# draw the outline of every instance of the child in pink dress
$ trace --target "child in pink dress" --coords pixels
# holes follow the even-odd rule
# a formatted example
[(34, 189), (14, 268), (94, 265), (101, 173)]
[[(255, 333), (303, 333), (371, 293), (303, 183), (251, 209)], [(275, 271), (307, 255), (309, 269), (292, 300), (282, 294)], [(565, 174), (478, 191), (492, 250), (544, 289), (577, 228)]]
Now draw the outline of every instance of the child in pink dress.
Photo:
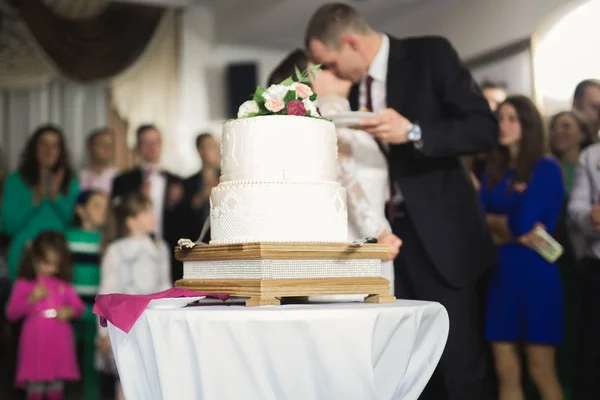
[(64, 381), (79, 380), (79, 375), (72, 328), (70, 322), (71, 318), (80, 317), (85, 310), (85, 306), (70, 283), (71, 271), (71, 260), (67, 242), (64, 236), (57, 232), (46, 231), (41, 233), (27, 246), (19, 270), (19, 277), (14, 286), (6, 312), (7, 318), (11, 321), (24, 320), (19, 341), (16, 386), (27, 388), (27, 400), (42, 400), (46, 394), (48, 400), (63, 400)]

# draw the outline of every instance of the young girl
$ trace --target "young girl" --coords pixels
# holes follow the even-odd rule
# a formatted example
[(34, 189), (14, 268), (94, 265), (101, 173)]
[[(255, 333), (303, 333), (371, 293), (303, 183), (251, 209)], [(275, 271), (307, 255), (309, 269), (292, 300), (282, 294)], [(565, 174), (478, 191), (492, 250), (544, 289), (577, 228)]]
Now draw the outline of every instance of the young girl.
[(523, 345), (528, 371), (543, 400), (562, 400), (563, 394), (555, 369), (555, 349), (563, 340), (563, 304), (560, 277), (556, 264), (548, 262), (535, 251), (535, 239), (532, 246), (532, 232), (537, 224), (543, 225), (549, 233), (553, 233), (560, 213), (565, 192), (561, 170), (557, 161), (546, 156), (545, 139), (542, 118), (532, 101), (523, 96), (510, 96), (498, 107), (499, 136), (500, 146), (490, 154), (488, 166), (481, 183), (481, 199), (493, 237), (498, 247), (498, 265), (492, 272), (488, 294), (486, 337), (492, 344), (498, 378), (500, 400), (524, 399), (519, 346)]
[(6, 312), (7, 318), (12, 321), (24, 319), (19, 343), (16, 387), (26, 387), (28, 400), (42, 399), (46, 393), (48, 400), (59, 400), (63, 398), (63, 381), (79, 379), (79, 375), (70, 320), (80, 316), (86, 308), (69, 282), (71, 277), (71, 262), (67, 242), (63, 235), (57, 232), (46, 231), (39, 234), (26, 249), (19, 271), (19, 275), (12, 292)]
[(76, 291), (86, 305), (86, 311), (81, 319), (74, 324), (77, 340), (83, 342), (83, 392), (85, 400), (94, 400), (100, 397), (100, 377), (94, 365), (96, 349), (95, 341), (97, 333), (97, 327), (96, 316), (91, 312), (95, 297), (98, 293), (100, 278), (101, 233), (106, 217), (107, 195), (99, 190), (87, 190), (80, 193), (77, 199), (73, 224), (66, 234), (74, 265), (73, 284)]
[[(155, 228), (155, 216), (150, 199), (141, 194), (134, 194), (122, 199), (118, 197), (105, 232), (105, 241), (108, 245), (102, 259), (100, 293), (149, 294), (165, 290), (171, 287), (170, 273), (170, 256), (167, 244), (163, 240), (155, 241), (150, 237)], [(97, 362), (98, 368), (107, 372), (117, 373), (111, 352), (107, 329), (100, 327), (98, 340), (99, 356)], [(117, 398), (123, 398), (120, 385), (117, 380)]]

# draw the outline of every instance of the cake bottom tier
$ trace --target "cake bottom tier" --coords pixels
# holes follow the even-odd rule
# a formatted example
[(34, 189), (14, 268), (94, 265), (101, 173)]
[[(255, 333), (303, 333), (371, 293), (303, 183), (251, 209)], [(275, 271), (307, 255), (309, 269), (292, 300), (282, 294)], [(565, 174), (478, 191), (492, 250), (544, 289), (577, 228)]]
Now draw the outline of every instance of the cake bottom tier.
[(347, 221), (346, 192), (338, 182), (316, 183), (242, 183), (228, 182), (220, 184), (213, 189), (211, 196), (211, 244), (222, 244), (260, 242), (347, 242)]
[(230, 260), (208, 261), (184, 261), (184, 279), (302, 279), (325, 278), (376, 277), (380, 276), (381, 262), (377, 259), (363, 259), (299, 260), (276, 260), (263, 259), (259, 260)]

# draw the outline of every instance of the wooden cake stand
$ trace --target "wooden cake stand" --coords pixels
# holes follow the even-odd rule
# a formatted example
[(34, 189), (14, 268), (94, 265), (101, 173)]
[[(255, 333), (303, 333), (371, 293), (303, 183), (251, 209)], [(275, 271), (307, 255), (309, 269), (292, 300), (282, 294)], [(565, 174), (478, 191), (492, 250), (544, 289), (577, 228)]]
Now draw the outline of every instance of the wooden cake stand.
[[(365, 303), (389, 303), (395, 301), (395, 297), (390, 294), (390, 283), (387, 279), (373, 275), (374, 276), (347, 277), (274, 279), (270, 278), (242, 279), (213, 278), (207, 279), (181, 279), (176, 282), (174, 286), (209, 293), (221, 293), (248, 298), (245, 306), (280, 305), (279, 297), (297, 297), (321, 295), (367, 294)], [(211, 245), (197, 245), (191, 249), (176, 248), (175, 253), (176, 258), (184, 263), (200, 261), (205, 262), (259, 260), (339, 260), (357, 259), (369, 260), (384, 260), (388, 254), (388, 246), (379, 244), (365, 244), (361, 247), (351, 247), (347, 244), (331, 243), (248, 243), (246, 244)]]

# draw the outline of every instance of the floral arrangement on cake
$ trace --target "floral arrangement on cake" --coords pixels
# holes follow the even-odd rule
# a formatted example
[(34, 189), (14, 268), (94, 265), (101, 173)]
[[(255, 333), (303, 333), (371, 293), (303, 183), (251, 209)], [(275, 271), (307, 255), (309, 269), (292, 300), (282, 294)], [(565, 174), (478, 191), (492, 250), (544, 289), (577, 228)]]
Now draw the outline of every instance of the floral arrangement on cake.
[(274, 84), (267, 88), (261, 87), (257, 87), (252, 99), (245, 102), (238, 108), (238, 118), (244, 118), (268, 115), (288, 115), (303, 116), (321, 118), (316, 105), (316, 95), (308, 84), (314, 76), (314, 72), (320, 69), (320, 65), (315, 65), (302, 72), (295, 66), (296, 80), (290, 77), (279, 84)]

